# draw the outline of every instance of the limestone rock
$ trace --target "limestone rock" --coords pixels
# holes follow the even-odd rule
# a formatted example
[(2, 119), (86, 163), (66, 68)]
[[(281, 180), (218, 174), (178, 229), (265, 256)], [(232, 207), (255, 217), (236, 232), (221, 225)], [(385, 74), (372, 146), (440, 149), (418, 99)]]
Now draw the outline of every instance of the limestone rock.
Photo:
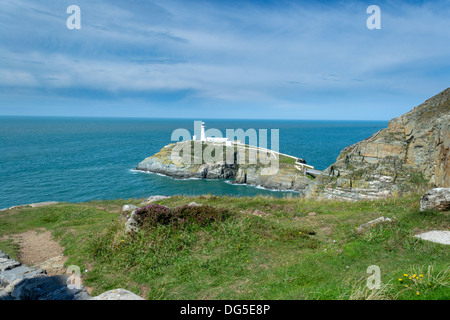
[[(16, 261), (11, 259), (4, 253), (0, 251), (0, 255), (2, 260), (3, 265), (8, 267), (0, 271), (0, 301), (3, 300), (90, 300), (94, 299), (90, 296), (82, 285), (77, 288), (70, 286), (69, 278), (65, 275), (47, 276), (46, 271), (37, 267), (22, 265)], [(124, 289), (111, 290), (100, 296), (100, 300), (142, 300), (144, 299)]]
[(199, 204), (195, 202), (192, 202), (188, 204), (188, 206), (193, 207), (198, 207), (203, 206), (203, 204)]
[(47, 202), (33, 203), (28, 205), (32, 207), (34, 208), (35, 207), (41, 207), (51, 205), (57, 204), (60, 202), (50, 201), (45, 201)]
[(9, 256), (5, 253), (0, 250), (0, 259), (9, 259)]
[(24, 265), (20, 265), (12, 269), (0, 272), (0, 286), (6, 287), (14, 285), (16, 283), (21, 281), (25, 279), (30, 279), (40, 277), (46, 277), (46, 271), (37, 267), (32, 267)]
[(93, 300), (145, 300), (145, 299), (127, 290), (123, 289), (115, 289), (113, 290), (107, 291), (93, 298)]
[(20, 265), (20, 262), (7, 258), (0, 258), (0, 272), (11, 269), (15, 267)]
[(124, 205), (122, 209), (122, 211), (120, 215), (120, 219), (125, 221), (128, 220), (131, 215), (131, 214), (134, 210), (138, 209), (138, 207), (134, 205)]
[(60, 202), (50, 201), (46, 201), (48, 202), (35, 203), (20, 205), (18, 205), (7, 208), (0, 209), (0, 212), (15, 209), (20, 209), (28, 207), (41, 207), (45, 206), (52, 205), (59, 203)]
[(122, 212), (131, 211), (136, 210), (134, 209), (138, 209), (138, 207), (134, 205), (124, 205), (122, 209)]
[(46, 260), (38, 265), (36, 266), (47, 271), (49, 274), (54, 273), (60, 273), (60, 271), (64, 269), (64, 264), (67, 260), (67, 257), (63, 256), (64, 255), (60, 255)]
[(128, 219), (125, 224), (126, 229), (125, 232), (127, 234), (134, 233), (138, 231), (139, 229), (139, 224), (136, 218), (136, 210), (133, 210), (133, 211)]
[(430, 210), (441, 211), (445, 211), (450, 210), (450, 188), (435, 188), (428, 191), (421, 197), (420, 202), (420, 211)]
[(435, 230), (427, 232), (414, 236), (416, 237), (425, 240), (437, 243), (448, 245), (450, 245), (450, 231), (446, 231)]
[(447, 89), (426, 101), (409, 112), (389, 121), (388, 127), (379, 131), (372, 136), (342, 150), (336, 162), (328, 168), (308, 187), (306, 194), (313, 197), (350, 200), (371, 199), (399, 195), (405, 192), (417, 191), (428, 186), (443, 187), (450, 187), (450, 88)]
[(145, 204), (150, 204), (154, 202), (166, 199), (169, 199), (170, 197), (171, 196), (156, 195), (154, 196), (150, 196), (145, 202)]
[(381, 217), (363, 224), (358, 227), (357, 226), (356, 232), (360, 234), (366, 231), (372, 227), (379, 224), (387, 222), (392, 222), (392, 220), (388, 218), (384, 217)]

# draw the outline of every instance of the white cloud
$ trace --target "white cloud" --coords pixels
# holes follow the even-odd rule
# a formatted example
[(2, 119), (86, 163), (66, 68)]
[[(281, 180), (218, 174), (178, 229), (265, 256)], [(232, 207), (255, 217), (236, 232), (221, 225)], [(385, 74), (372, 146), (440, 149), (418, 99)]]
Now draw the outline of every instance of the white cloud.
[[(233, 103), (249, 101), (273, 104), (274, 108), (303, 104), (302, 99), (311, 92), (335, 92), (399, 90), (404, 93), (433, 90), (449, 80), (449, 76), (429, 77), (420, 69), (450, 67), (447, 61), (450, 54), (449, 17), (450, 9), (444, 0), (440, 5), (411, 5), (403, 3), (380, 5), (382, 12), (382, 30), (368, 30), (365, 25), (366, 17), (365, 6), (357, 2), (342, 3), (338, 6), (303, 2), (279, 2), (271, 7), (249, 2), (241, 2), (236, 6), (215, 2), (160, 1), (146, 2), (146, 7), (136, 7), (134, 1), (128, 6), (121, 2), (93, 1), (79, 1), (82, 12), (82, 31), (68, 31), (65, 27), (66, 13), (58, 11), (63, 5), (48, 1), (38, 2), (21, 0), (2, 3), (3, 14), (8, 16), (0, 26), (9, 31), (0, 45), (0, 57), (4, 64), (0, 66), (0, 85), (7, 87), (66, 88), (86, 88), (109, 92), (129, 91), (144, 92), (150, 90), (193, 90), (195, 98), (224, 100)], [(36, 33), (31, 33), (32, 25), (36, 25)]]

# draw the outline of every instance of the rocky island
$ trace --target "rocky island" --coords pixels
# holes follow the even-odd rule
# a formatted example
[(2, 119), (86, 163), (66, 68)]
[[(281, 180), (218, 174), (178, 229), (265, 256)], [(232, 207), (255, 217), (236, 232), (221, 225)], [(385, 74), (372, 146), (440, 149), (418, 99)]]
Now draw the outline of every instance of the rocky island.
[[(308, 173), (300, 167), (305, 164), (296, 162), (295, 159), (285, 156), (279, 155), (276, 169), (270, 167), (270, 163), (264, 163), (260, 157), (260, 154), (256, 154), (256, 162), (252, 164), (249, 160), (249, 153), (252, 147), (246, 145), (238, 146), (219, 146), (224, 156), (220, 157), (220, 161), (206, 163), (203, 159), (196, 161), (199, 157), (194, 154), (193, 150), (197, 147), (201, 148), (203, 154), (208, 147), (214, 154), (218, 145), (210, 142), (194, 141), (181, 141), (183, 142), (173, 143), (166, 146), (153, 156), (147, 158), (137, 165), (136, 170), (146, 171), (165, 175), (171, 177), (181, 179), (193, 178), (208, 179), (229, 179), (232, 183), (253, 185), (275, 190), (285, 190), (296, 191), (304, 195), (307, 188), (314, 178), (314, 174)], [(189, 155), (175, 160), (173, 156), (174, 149), (183, 150), (188, 150)], [(223, 159), (228, 152), (233, 158), (231, 162)], [(241, 164), (239, 159), (244, 159)]]

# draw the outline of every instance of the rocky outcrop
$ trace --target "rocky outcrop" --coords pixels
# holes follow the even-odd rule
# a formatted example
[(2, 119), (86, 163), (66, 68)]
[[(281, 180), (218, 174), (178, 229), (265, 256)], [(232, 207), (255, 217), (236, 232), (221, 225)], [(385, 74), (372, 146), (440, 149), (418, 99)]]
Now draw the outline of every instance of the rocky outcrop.
[(444, 230), (434, 230), (426, 232), (414, 236), (420, 239), (446, 245), (450, 245), (450, 231)]
[(240, 184), (245, 184), (264, 187), (264, 188), (274, 190), (290, 190), (297, 191), (302, 195), (303, 195), (307, 187), (311, 184), (312, 180), (291, 166), (283, 166), (282, 163), (276, 174), (270, 175), (262, 174), (263, 167), (255, 166), (239, 167), (235, 176), (234, 182)]
[(428, 191), (421, 197), (420, 202), (420, 211), (432, 210), (437, 211), (450, 211), (450, 188), (435, 188)]
[(428, 187), (450, 187), (450, 87), (407, 113), (389, 121), (388, 127), (379, 131), (371, 137), (346, 148), (342, 150), (336, 162), (324, 171), (308, 188), (307, 195), (321, 198), (353, 200), (378, 198), (395, 195)]
[(71, 284), (71, 279), (64, 275), (48, 276), (45, 270), (32, 266), (26, 266), (15, 260), (10, 259), (8, 255), (0, 251), (0, 300), (144, 300), (144, 299), (127, 290), (121, 289), (112, 290), (95, 297), (90, 296), (82, 285), (75, 286)]
[[(200, 143), (202, 150), (213, 147), (212, 144), (188, 141), (169, 145), (164, 147), (161, 151), (138, 164), (136, 170), (146, 171), (161, 174), (175, 178), (182, 179), (225, 179), (237, 184), (244, 184), (258, 186), (274, 190), (285, 190), (296, 191), (303, 195), (313, 178), (308, 178), (305, 173), (297, 169), (295, 165), (291, 159), (281, 157), (277, 166), (271, 168), (272, 164), (262, 164), (258, 155), (256, 163), (248, 161), (248, 150), (244, 151), (237, 147), (230, 147), (235, 149), (230, 153), (233, 161), (224, 161), (227, 150), (223, 150), (224, 157), (215, 162), (195, 161), (200, 158), (193, 154), (194, 147), (194, 143)], [(184, 159), (173, 159), (172, 152), (176, 147), (179, 150), (186, 150), (193, 155)], [(239, 159), (247, 159), (244, 161), (239, 161)]]
[[(197, 178), (200, 179), (225, 179), (234, 178), (237, 168), (236, 164), (228, 164), (224, 161), (219, 161), (212, 163), (206, 163), (202, 160), (198, 161), (194, 156), (194, 147), (193, 142), (189, 141), (175, 144), (171, 144), (163, 148), (156, 154), (139, 163), (136, 170), (147, 171), (166, 175), (174, 178), (181, 179)], [(186, 159), (174, 159), (172, 153), (176, 147), (178, 151), (188, 147), (190, 153), (193, 153)]]
[[(151, 196), (146, 200), (139, 205), (142, 206), (150, 204), (154, 202), (170, 198), (170, 196), (156, 195), (152, 196)], [(136, 208), (133, 209), (137, 209), (137, 206)]]
[(373, 227), (377, 225), (389, 222), (392, 222), (392, 220), (386, 217), (381, 217), (376, 219), (375, 219), (361, 225), (356, 228), (356, 233), (361, 234), (367, 231)]
[(14, 209), (19, 209), (27, 207), (31, 207), (31, 208), (47, 206), (57, 204), (60, 202), (50, 201), (46, 201), (48, 202), (32, 203), (30, 204), (13, 206), (8, 208), (0, 209), (0, 212)]
[(92, 300), (144, 300), (143, 298), (127, 290), (123, 289), (114, 289), (105, 292), (97, 296), (92, 298)]

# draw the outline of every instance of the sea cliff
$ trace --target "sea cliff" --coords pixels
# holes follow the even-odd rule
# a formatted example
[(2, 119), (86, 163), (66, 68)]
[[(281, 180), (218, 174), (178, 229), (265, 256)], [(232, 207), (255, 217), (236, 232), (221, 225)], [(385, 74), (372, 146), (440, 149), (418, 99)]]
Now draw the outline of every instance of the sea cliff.
[(379, 131), (367, 139), (350, 146), (342, 150), (335, 163), (328, 167), (308, 188), (307, 195), (312, 197), (353, 200), (401, 195), (406, 192), (419, 191), (432, 187), (450, 187), (450, 179), (450, 88), (443, 91), (406, 113), (389, 121), (388, 127)]

